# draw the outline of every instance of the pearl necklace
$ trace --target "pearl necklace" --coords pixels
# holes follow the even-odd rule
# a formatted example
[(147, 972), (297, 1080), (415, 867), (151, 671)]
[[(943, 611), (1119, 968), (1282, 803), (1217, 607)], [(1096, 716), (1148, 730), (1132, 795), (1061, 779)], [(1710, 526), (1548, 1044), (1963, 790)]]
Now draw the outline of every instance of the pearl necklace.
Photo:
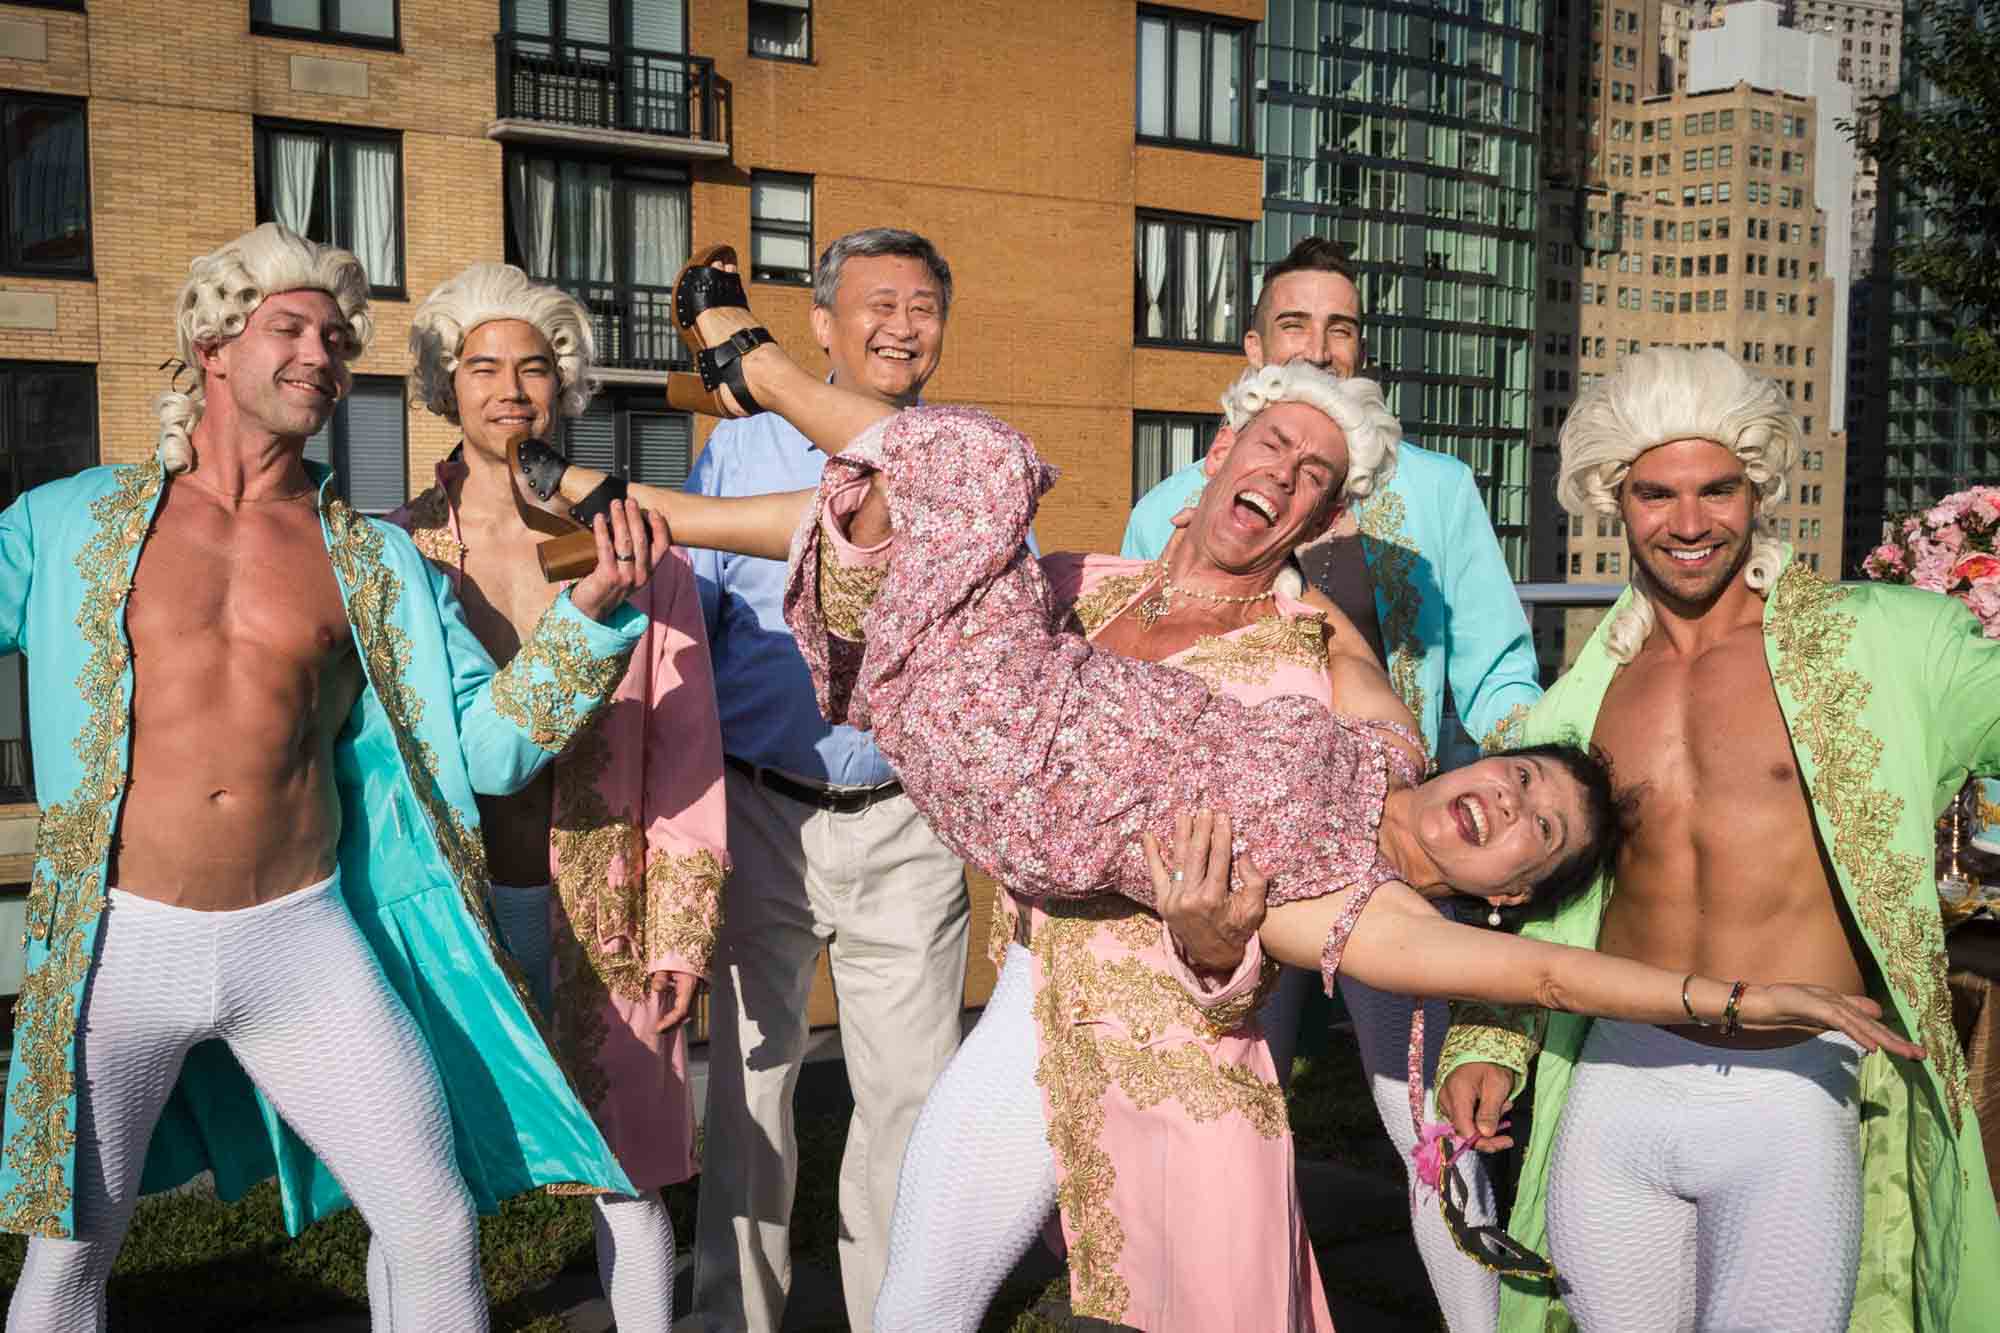
[(1154, 563), (1162, 584), (1157, 593), (1140, 605), (1136, 613), (1143, 629), (1151, 629), (1157, 621), (1171, 612), (1173, 595), (1177, 593), (1219, 604), (1249, 604), (1273, 598), (1276, 593), (1271, 589), (1248, 595), (1227, 595), (1176, 585), (1169, 574), (1166, 560), (1162, 558)]

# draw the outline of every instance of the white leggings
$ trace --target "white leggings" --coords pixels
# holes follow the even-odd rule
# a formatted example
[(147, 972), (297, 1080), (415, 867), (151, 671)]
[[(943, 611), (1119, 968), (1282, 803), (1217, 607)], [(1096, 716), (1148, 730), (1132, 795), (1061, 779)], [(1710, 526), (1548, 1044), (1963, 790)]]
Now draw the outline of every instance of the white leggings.
[(410, 1014), (390, 987), (339, 893), (337, 876), (263, 905), (233, 912), (198, 912), (110, 890), (78, 1029), (74, 1240), (33, 1238), (9, 1311), (7, 1333), (102, 1333), (106, 1322), (105, 1284), (130, 1219), (150, 1137), (189, 1050), (201, 1040), (220, 1039), (283, 1119), (326, 1166), (365, 1218), (382, 1251), (383, 1301), (372, 1310), (376, 1328), (484, 1330), (488, 1325), (473, 1201), (456, 1166), (449, 1110), (428, 1048)]
[[(1412, 1018), (1421, 1003), (1408, 997), (1378, 990), (1343, 975), (1338, 981), (1342, 1001), (1353, 1023), (1362, 1063), (1380, 1119), (1408, 1174), (1413, 1234), (1438, 1303), (1452, 1333), (1493, 1333), (1498, 1323), (1499, 1277), (1467, 1257), (1449, 1235), (1434, 1195), (1418, 1186), (1412, 1156), (1416, 1139), (1408, 1099), (1407, 1053)], [(1280, 1075), (1288, 1081), (1304, 999), (1310, 987), (1319, 983), (1318, 973), (1287, 967), (1259, 1016)], [(1482, 1155), (1466, 1154), (1456, 1167), (1472, 1187), (1466, 1215), (1474, 1224), (1492, 1223), (1497, 1207)], [(1434, 1081), (1440, 1051), (1450, 1018), (1447, 1004), (1435, 1001), (1422, 1005), (1425, 1013), (1425, 1079)]]
[(1839, 1332), (1848, 1327), (1860, 1243), (1861, 1195), (1856, 1088), (1859, 1047), (1836, 1032), (1772, 1050), (1738, 1051), (1706, 1047), (1655, 1027), (1597, 1020), (1582, 1050), (1554, 1146), (1547, 1192), (1551, 1257), (1569, 1288), (1564, 1301), (1580, 1328), (1610, 1333)]
[[(676, 1248), (670, 1217), (657, 1190), (635, 1196), (598, 1195), (595, 1222), (597, 1264), (603, 1289), (620, 1333), (669, 1333), (672, 1327)], [(501, 936), (522, 967), (539, 1004), (548, 1009), (552, 989), (551, 887), (545, 885), (522, 887), (491, 885), (494, 914)]]
[(927, 1097), (905, 1150), (891, 1228), (887, 1270), (874, 1312), (874, 1333), (968, 1333), (977, 1329), (1001, 1284), (1037, 1238), (1056, 1201), (1057, 1168), (1035, 1079), (1037, 1044), (1032, 1017), (1031, 955), (1018, 944), (1010, 944), (999, 979), (982, 1015)]

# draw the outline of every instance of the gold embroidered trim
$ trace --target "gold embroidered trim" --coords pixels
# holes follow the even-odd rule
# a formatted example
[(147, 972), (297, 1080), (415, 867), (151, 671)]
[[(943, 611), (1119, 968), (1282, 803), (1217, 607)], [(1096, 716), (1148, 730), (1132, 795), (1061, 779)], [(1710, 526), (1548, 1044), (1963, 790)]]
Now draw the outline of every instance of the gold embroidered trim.
[(1328, 662), (1323, 619), (1316, 615), (1288, 616), (1274, 614), (1263, 617), (1241, 630), (1227, 635), (1203, 636), (1169, 664), (1199, 675), (1214, 685), (1266, 683), (1280, 666), (1291, 663), (1324, 672)]
[(436, 484), (421, 494), (407, 506), (407, 531), (419, 552), (434, 563), (456, 572), (461, 566), (468, 549), (452, 535), (448, 495), (443, 485)]
[(1420, 552), (1401, 537), (1407, 509), (1401, 497), (1385, 489), (1378, 491), (1361, 505), (1357, 525), (1366, 550), (1372, 549), (1374, 557), (1366, 562), (1385, 609), (1379, 622), (1388, 656), (1388, 673), (1393, 687), (1421, 726), (1424, 716), (1424, 691), (1420, 680), (1425, 648), (1416, 635), (1421, 600), (1414, 578)]
[[(491, 696), (494, 711), (526, 732), (537, 746), (551, 753), (560, 753), (626, 674), (630, 649), (603, 656), (591, 648), (583, 629), (559, 610), (560, 602), (552, 603), (514, 657), (492, 677)], [(537, 667), (547, 670), (547, 678), (536, 678)]]
[(1518, 1075), (1525, 1075), (1533, 1057), (1534, 1043), (1529, 1033), (1521, 1030), (1519, 1014), (1505, 1008), (1469, 1002), (1452, 1004), (1451, 1018), (1438, 1063), (1438, 1077), (1441, 1082), (1449, 1071), (1464, 1063), (1489, 1063), (1503, 1067)]
[(1935, 897), (1920, 894), (1930, 869), (1927, 858), (1895, 849), (1896, 828), (1905, 808), (1905, 799), (1872, 784), (1885, 745), (1858, 721), (1872, 695), (1872, 682), (1841, 663), (1855, 632), (1855, 619), (1840, 608), (1849, 593), (1790, 563), (1769, 596), (1768, 625), (1779, 652), (1773, 681), (1798, 701), (1792, 732), (1817, 770), (1810, 785), (1813, 801), (1832, 834), (1829, 851), (1851, 890), (1856, 918), (1875, 939), (1882, 975), (1907, 1003), (1942, 1089), (1954, 1133), (1959, 1131), (1969, 1099), (1967, 1068), (1953, 1028), (1943, 928)]
[(62, 1214), (71, 1207), (76, 1115), (74, 1058), (81, 986), (89, 970), (105, 896), (103, 879), (117, 801), (124, 790), (125, 735), (130, 721), (124, 677), (130, 660), (122, 610), (130, 591), (133, 554), (145, 539), (150, 509), (164, 478), (156, 466), (118, 468), (112, 489), (89, 505), (95, 531), (74, 560), (84, 585), (75, 623), (87, 651), (75, 685), (90, 711), (71, 744), (80, 762), (80, 778), (69, 800), (50, 804), (41, 818), (28, 911), (28, 934), (46, 941), (46, 953), (24, 978), (16, 1009), (15, 1058), (23, 1066), (14, 1083), (11, 1108), (19, 1126), (6, 1142), (3, 1159), (18, 1181), (0, 1201), (0, 1229), (54, 1238), (68, 1235)]
[(1518, 747), (1522, 742), (1526, 721), (1534, 705), (1527, 703), (1521, 703), (1516, 705), (1496, 723), (1481, 742), (1482, 754), (1492, 754), (1502, 750)]
[[(1278, 974), (1275, 965), (1267, 965), (1253, 994), (1221, 1011), (1204, 1011), (1177, 981), (1140, 957), (1102, 958), (1090, 946), (1104, 934), (1131, 950), (1157, 949), (1162, 935), (1158, 917), (1120, 898), (1050, 903), (1031, 944), (1044, 975), (1033, 1005), (1042, 1047), (1036, 1078), (1049, 1100), (1049, 1139), (1065, 1174), (1057, 1199), (1077, 1240), (1070, 1250), (1074, 1314), (1118, 1321), (1130, 1303), (1129, 1285), (1116, 1272), (1126, 1236), (1109, 1204), (1116, 1167), (1100, 1142), (1104, 1125), (1103, 1097), (1114, 1083), (1142, 1110), (1176, 1099), (1192, 1120), (1202, 1123), (1239, 1114), (1265, 1139), (1289, 1132), (1283, 1091), (1246, 1069), (1218, 1064), (1206, 1043), (1234, 1030), (1249, 1018)], [(1177, 1030), (1193, 1033), (1192, 1041), (1176, 1034), (1169, 1044), (1151, 1044)]]
[(1106, 579), (1092, 590), (1076, 599), (1069, 613), (1079, 631), (1089, 637), (1133, 602), (1157, 577), (1157, 570), (1149, 568), (1139, 573), (1115, 576)]
[(878, 596), (889, 569), (888, 564), (845, 564), (838, 557), (839, 549), (825, 516), (820, 521), (821, 531), (817, 577), (821, 616), (829, 634), (856, 644), (865, 640), (863, 620)]
[(647, 960), (671, 953), (686, 959), (695, 971), (707, 972), (722, 916), (721, 897), (726, 874), (720, 859), (711, 850), (700, 848), (681, 855), (655, 854), (646, 866), (646, 922), (642, 953)]

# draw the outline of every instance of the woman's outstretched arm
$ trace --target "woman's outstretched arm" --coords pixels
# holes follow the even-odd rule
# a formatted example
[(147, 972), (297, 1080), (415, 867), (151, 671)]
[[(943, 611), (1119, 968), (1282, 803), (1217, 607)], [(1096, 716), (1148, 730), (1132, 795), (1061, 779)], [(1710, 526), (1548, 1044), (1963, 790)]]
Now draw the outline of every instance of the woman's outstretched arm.
[[(1341, 965), (1343, 971), (1371, 987), (1407, 995), (1539, 1007), (1640, 1023), (1686, 1024), (1682, 974), (1616, 956), (1461, 925), (1440, 915), (1433, 905), (1404, 884), (1382, 884), (1353, 927)], [(1787, 983), (1746, 986), (1738, 1011), (1744, 1028), (1803, 1027), (1840, 1030), (1871, 1051), (1879, 1047), (1908, 1058), (1922, 1058), (1924, 1052), (1880, 1023), (1881, 1007), (1864, 996), (1844, 996), (1823, 987)], [(1352, 891), (1271, 907), (1259, 932), (1265, 951), (1285, 963), (1318, 970), (1326, 941)], [(1686, 994), (1695, 1014), (1705, 1023), (1719, 1025), (1732, 985), (1697, 975), (1687, 981)]]

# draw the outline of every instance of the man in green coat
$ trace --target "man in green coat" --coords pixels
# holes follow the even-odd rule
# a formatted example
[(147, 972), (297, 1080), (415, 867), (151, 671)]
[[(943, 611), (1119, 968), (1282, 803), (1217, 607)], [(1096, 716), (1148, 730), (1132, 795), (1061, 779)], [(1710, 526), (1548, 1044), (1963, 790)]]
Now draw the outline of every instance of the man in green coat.
[(1932, 868), (1933, 822), (1970, 773), (2000, 772), (2000, 647), (1950, 598), (1899, 587), (1843, 588), (1820, 580), (1759, 528), (1798, 455), (1798, 428), (1777, 388), (1720, 351), (1655, 348), (1581, 396), (1563, 431), (1559, 495), (1573, 515), (1590, 509), (1624, 519), (1635, 579), (1572, 668), (1529, 717), (1528, 740), (1585, 736), (1607, 753), (1636, 824), (1614, 872), (1527, 933), (1681, 970), (1862, 989), (1928, 1053), (1923, 1063), (1866, 1056), (1840, 1036), (1742, 1032), (1699, 1019), (1664, 1029), (1544, 1013), (1457, 1013), (1440, 1068), (1440, 1104), (1460, 1133), (1493, 1133), (1535, 1062), (1534, 1117), (1510, 1231), (1526, 1245), (1549, 1247), (1562, 1287), (1509, 1279), (1503, 1291), (1501, 1329), (1967, 1330), (1990, 1326), (2000, 1308), (2000, 1226), (1945, 985), (1946, 958)]

